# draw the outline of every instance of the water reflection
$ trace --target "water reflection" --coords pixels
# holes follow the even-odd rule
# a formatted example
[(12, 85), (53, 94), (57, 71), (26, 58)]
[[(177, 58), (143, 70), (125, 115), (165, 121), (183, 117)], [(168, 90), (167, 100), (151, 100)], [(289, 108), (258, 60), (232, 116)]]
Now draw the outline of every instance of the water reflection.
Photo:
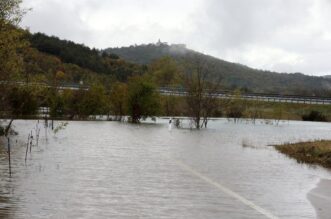
[(13, 202), (10, 194), (12, 190), (11, 183), (11, 179), (9, 175), (8, 166), (8, 161), (7, 150), (4, 146), (3, 148), (4, 142), (1, 138), (0, 143), (0, 174), (1, 178), (0, 183), (1, 188), (0, 191), (0, 218), (12, 218), (13, 212), (15, 209), (15, 205)]
[[(209, 122), (210, 129), (192, 132), (188, 129), (176, 129), (168, 130), (168, 119), (155, 124), (131, 125), (125, 123), (105, 122), (70, 122), (66, 129), (55, 135), (49, 131), (47, 143), (43, 133), (38, 147), (34, 146), (26, 164), (24, 163), (25, 149), (24, 139), (35, 125), (35, 121), (16, 121), (16, 127), (20, 134), (18, 143), (13, 146), (13, 176), (9, 182), (7, 160), (0, 154), (0, 217), (11, 215), (15, 218), (130, 218), (265, 218), (265, 216), (191, 173), (174, 161), (179, 161), (203, 176), (220, 184), (280, 218), (315, 218), (315, 211), (306, 196), (322, 178), (331, 178), (330, 172), (322, 168), (311, 168), (276, 152), (270, 144), (325, 138), (331, 139), (331, 125), (326, 123), (285, 122), (277, 126), (259, 123), (255, 125), (243, 123), (234, 124), (224, 120)], [(244, 142), (253, 147), (242, 147)]]

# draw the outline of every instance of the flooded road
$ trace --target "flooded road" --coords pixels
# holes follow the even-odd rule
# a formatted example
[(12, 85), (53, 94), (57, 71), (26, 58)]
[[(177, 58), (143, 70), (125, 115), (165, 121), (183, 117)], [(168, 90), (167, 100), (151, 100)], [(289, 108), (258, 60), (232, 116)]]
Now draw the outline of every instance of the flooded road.
[(323, 186), (331, 182), (331, 172), (323, 168), (301, 164), (279, 153), (270, 145), (280, 143), (319, 139), (331, 139), (331, 123), (283, 122), (277, 125), (241, 123), (236, 124), (223, 120), (211, 121), (207, 130), (193, 131), (186, 129), (176, 129), (168, 130), (167, 120), (160, 120), (155, 124), (132, 125), (112, 122), (69, 122), (68, 126), (55, 135), (49, 131), (47, 142), (42, 128), (39, 146), (33, 146), (26, 163), (24, 162), (26, 141), (29, 131), (35, 127), (36, 121), (15, 121), (15, 129), (21, 134), (11, 141), (13, 145), (12, 158), (12, 178), (8, 173), (8, 163), (5, 148), (0, 147), (0, 218), (204, 218), (317, 218), (316, 207), (310, 201), (307, 195), (323, 181)]

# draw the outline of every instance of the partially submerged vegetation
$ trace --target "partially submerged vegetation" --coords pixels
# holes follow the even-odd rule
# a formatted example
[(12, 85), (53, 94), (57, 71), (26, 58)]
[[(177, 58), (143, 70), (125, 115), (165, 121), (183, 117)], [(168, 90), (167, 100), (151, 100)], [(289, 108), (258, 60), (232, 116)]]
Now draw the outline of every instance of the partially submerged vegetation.
[[(122, 120), (123, 116), (130, 116), (129, 122), (139, 123), (141, 119), (163, 115), (170, 116), (183, 116), (191, 118), (195, 128), (199, 129), (207, 126), (210, 117), (222, 117), (234, 118), (235, 123), (242, 118), (251, 119), (254, 124), (256, 119), (274, 119), (277, 125), (280, 120), (290, 120), (331, 121), (330, 106), (314, 106), (310, 105), (249, 101), (241, 99), (241, 93), (251, 91), (243, 86), (233, 86), (225, 85), (227, 79), (220, 74), (214, 74), (222, 68), (208, 57), (196, 52), (192, 52), (179, 59), (172, 57), (161, 57), (143, 65), (130, 63), (111, 53), (88, 48), (88, 47), (41, 34), (30, 34), (28, 30), (23, 30), (18, 26), (25, 11), (20, 8), (22, 0), (9, 0), (0, 2), (0, 8), (4, 12), (0, 14), (0, 72), (0, 119), (6, 118), (11, 122), (0, 130), (0, 135), (6, 135), (13, 120), (19, 119), (47, 117), (51, 120), (58, 119), (87, 119), (97, 115), (114, 115), (116, 120)], [(178, 97), (171, 93), (163, 96), (159, 95), (158, 87), (178, 88), (186, 92), (185, 96)], [(213, 94), (224, 89), (230, 89), (236, 96), (232, 99), (219, 99)], [(68, 83), (73, 83), (68, 89), (63, 87)], [(227, 75), (231, 68), (224, 70)], [(232, 81), (239, 81), (237, 77)], [(329, 94), (325, 91), (323, 95)]]
[(331, 168), (331, 141), (322, 140), (320, 141), (303, 142), (291, 144), (285, 144), (276, 146), (276, 149), (281, 152), (289, 156), (290, 157), (294, 158), (299, 162), (313, 164), (318, 164), (325, 167), (330, 168)]
[(308, 113), (309, 114), (304, 114), (302, 117), (303, 120), (306, 121), (318, 121), (323, 122), (327, 121), (327, 118), (322, 112), (313, 110)]

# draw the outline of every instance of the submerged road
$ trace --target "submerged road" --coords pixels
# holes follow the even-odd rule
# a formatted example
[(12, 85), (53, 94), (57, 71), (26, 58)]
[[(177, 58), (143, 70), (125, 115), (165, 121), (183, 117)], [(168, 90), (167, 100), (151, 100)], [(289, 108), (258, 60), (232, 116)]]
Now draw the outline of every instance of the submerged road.
[(210, 122), (208, 130), (193, 131), (184, 128), (168, 130), (168, 120), (161, 120), (139, 125), (111, 122), (70, 122), (66, 128), (55, 134), (50, 130), (41, 129), (41, 137), (38, 146), (34, 145), (25, 165), (24, 159), (26, 150), (26, 136), (36, 125), (36, 121), (15, 121), (15, 129), (21, 134), (13, 139), (12, 162), (12, 178), (8, 174), (8, 163), (6, 149), (0, 145), (0, 218), (159, 218), (224, 218), (235, 219), (250, 218), (254, 219), (271, 218), (295, 219), (300, 218), (330, 218), (331, 214), (328, 210), (331, 203), (329, 199), (331, 172), (323, 168), (300, 164), (277, 152), (274, 148), (266, 145), (288, 142), (331, 138), (331, 124), (327, 123), (289, 122), (281, 123), (277, 126), (267, 125), (258, 120), (255, 125), (243, 123), (234, 124), (223, 119)]
[(242, 203), (255, 210), (259, 213), (265, 216), (270, 219), (276, 219), (279, 217), (277, 217), (267, 210), (262, 208), (263, 207), (258, 206), (237, 193), (226, 187), (219, 182), (216, 182), (209, 178), (205, 176), (178, 160), (174, 160), (175, 163), (183, 169), (192, 174), (192, 175), (197, 177), (220, 190), (222, 192), (241, 202)]

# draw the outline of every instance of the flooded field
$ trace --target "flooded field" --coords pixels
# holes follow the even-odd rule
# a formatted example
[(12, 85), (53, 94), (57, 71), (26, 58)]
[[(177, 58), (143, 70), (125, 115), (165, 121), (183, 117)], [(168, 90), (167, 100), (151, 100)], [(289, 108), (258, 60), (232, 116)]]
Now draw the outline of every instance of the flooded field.
[[(323, 187), (331, 178), (331, 172), (323, 168), (301, 164), (279, 153), (270, 145), (288, 142), (321, 139), (331, 139), (331, 123), (282, 122), (278, 125), (263, 124), (260, 120), (255, 125), (243, 122), (236, 124), (224, 120), (210, 121), (208, 129), (197, 131), (186, 129), (176, 129), (168, 130), (168, 120), (159, 120), (155, 123), (136, 125), (112, 122), (70, 122), (65, 129), (56, 134), (48, 131), (46, 140), (45, 130), (41, 129), (41, 138), (38, 146), (33, 146), (26, 163), (24, 159), (28, 132), (35, 127), (36, 121), (15, 121), (15, 129), (20, 133), (12, 141), (12, 176), (9, 177), (6, 147), (0, 146), (0, 218), (202, 218), (317, 218), (318, 207), (311, 203), (308, 195), (323, 180)], [(329, 200), (326, 196), (322, 206), (331, 206), (324, 204)]]

